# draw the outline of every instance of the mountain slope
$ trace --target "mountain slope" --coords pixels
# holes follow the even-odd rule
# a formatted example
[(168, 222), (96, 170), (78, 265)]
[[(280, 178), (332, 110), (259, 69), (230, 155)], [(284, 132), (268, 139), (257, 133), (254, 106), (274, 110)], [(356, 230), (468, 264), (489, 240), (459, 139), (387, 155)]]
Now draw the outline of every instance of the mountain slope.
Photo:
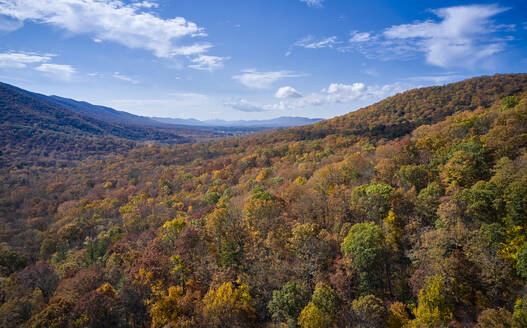
[(95, 118), (103, 121), (120, 124), (128, 124), (144, 126), (166, 127), (166, 125), (150, 118), (131, 114), (123, 111), (119, 111), (109, 107), (94, 105), (87, 102), (74, 100), (53, 95), (51, 96), (45, 96), (39, 95), (48, 102), (53, 103), (71, 110), (79, 114)]
[(189, 140), (179, 135), (173, 130), (118, 124), (103, 121), (76, 113), (61, 105), (48, 102), (30, 92), (5, 84), (0, 84), (0, 110), (2, 114), (0, 125), (1, 154), (0, 165), (4, 165), (12, 160), (19, 159), (26, 162), (30, 162), (40, 157), (46, 158), (56, 156), (61, 159), (78, 159), (97, 153), (120, 152), (131, 149), (137, 141), (160, 141), (172, 143), (188, 142)]
[(285, 130), (278, 134), (274, 134), (276, 140), (285, 138), (294, 140), (313, 139), (322, 138), (330, 134), (367, 136), (377, 138), (393, 138), (407, 134), (420, 125), (436, 123), (455, 113), (467, 110), (473, 110), (479, 107), (485, 107), (506, 96), (527, 90), (527, 74), (497, 74), (492, 76), (485, 76), (473, 78), (441, 86), (435, 86), (410, 90), (396, 95), (369, 106), (344, 115), (307, 126)]

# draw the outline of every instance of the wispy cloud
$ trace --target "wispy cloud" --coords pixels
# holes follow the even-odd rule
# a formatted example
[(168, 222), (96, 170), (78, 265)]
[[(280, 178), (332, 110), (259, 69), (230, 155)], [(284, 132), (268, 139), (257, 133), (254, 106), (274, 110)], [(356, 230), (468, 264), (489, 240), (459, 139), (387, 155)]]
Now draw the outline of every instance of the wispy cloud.
[(159, 5), (156, 3), (151, 2), (147, 1), (143, 1), (141, 2), (137, 2), (132, 4), (133, 7), (138, 8), (157, 8)]
[(175, 49), (174, 50), (174, 55), (185, 55), (183, 56), (198, 55), (207, 52), (209, 49), (213, 47), (212, 44), (208, 43), (197, 43), (192, 45), (186, 46), (182, 46)]
[(137, 80), (129, 76), (119, 73), (120, 72), (116, 72), (111, 76), (116, 79), (134, 84), (138, 84), (141, 83)]
[(172, 101), (180, 101), (193, 104), (201, 104), (209, 100), (208, 96), (203, 94), (191, 92), (173, 92), (168, 94), (169, 96), (173, 97)]
[(424, 82), (443, 83), (450, 82), (462, 79), (467, 76), (465, 76), (461, 75), (454, 72), (447, 72), (443, 74), (433, 75), (426, 75), (410, 77), (405, 79), (409, 81)]
[(89, 77), (96, 78), (100, 78), (104, 77), (104, 74), (96, 72), (92, 72), (94, 73), (88, 73), (87, 76)]
[(285, 78), (289, 78), (302, 77), (307, 75), (305, 74), (300, 74), (285, 70), (280, 71), (260, 72), (256, 70), (252, 69), (242, 70), (242, 74), (233, 76), (233, 79), (239, 82), (249, 88), (254, 89), (265, 89), (270, 87), (275, 82)]
[(313, 36), (309, 36), (299, 41), (294, 44), (295, 46), (313, 49), (326, 48), (330, 48), (337, 44), (337, 37), (335, 36), (328, 37), (317, 41)]
[(73, 67), (69, 65), (51, 64), (45, 63), (35, 68), (35, 70), (46, 73), (46, 74), (66, 80), (69, 80), (71, 77), (76, 71)]
[(499, 37), (495, 33), (511, 31), (511, 25), (495, 25), (491, 18), (509, 9), (495, 5), (471, 5), (443, 8), (430, 11), (440, 20), (428, 20), (420, 22), (392, 26), (379, 33), (353, 31), (349, 41), (349, 46), (339, 48), (343, 51), (358, 51), (368, 57), (386, 60), (415, 58), (420, 54), (424, 54), (427, 63), (444, 68), (453, 67), (473, 67), (480, 61), (502, 51), (510, 37)]
[(193, 58), (189, 67), (195, 69), (200, 70), (213, 71), (224, 67), (224, 61), (230, 59), (230, 57), (223, 57), (204, 55), (200, 55), (194, 58)]
[(300, 1), (305, 3), (309, 6), (314, 7), (321, 7), (324, 1), (325, 0), (300, 0)]
[(49, 76), (60, 79), (69, 80), (76, 71), (71, 65), (49, 63), (55, 55), (51, 54), (25, 53), (21, 52), (9, 52), (5, 53), (0, 53), (0, 68), (23, 69), (27, 68), (42, 72)]
[(336, 45), (340, 43), (335, 35), (333, 36), (317, 40), (314, 36), (308, 36), (291, 45), (285, 55), (288, 56), (291, 54), (294, 47), (299, 47), (309, 49), (332, 48)]
[(43, 55), (31, 53), (21, 53), (9, 52), (7, 53), (0, 53), (0, 67), (13, 68), (25, 68), (29, 64), (37, 64), (50, 61), (52, 56), (50, 55)]
[(379, 77), (380, 75), (380, 74), (376, 69), (372, 68), (366, 68), (362, 70), (362, 72), (370, 76), (375, 77)]
[(206, 35), (204, 29), (182, 17), (167, 19), (161, 18), (150, 10), (158, 5), (154, 3), (145, 1), (128, 4), (118, 1), (84, 0), (56, 0), (52, 1), (34, 0), (1, 0), (0, 5), (0, 15), (22, 22), (27, 21), (55, 26), (74, 34), (86, 34), (98, 42), (105, 41), (111, 41), (132, 48), (137, 48), (149, 50), (156, 56), (162, 58), (168, 58), (180, 55), (192, 55), (202, 53), (208, 50), (211, 46), (207, 44), (182, 45), (177, 42), (183, 39)]
[(351, 37), (349, 41), (352, 43), (364, 42), (369, 41), (372, 39), (372, 35), (368, 32), (364, 32), (352, 31), (351, 33)]

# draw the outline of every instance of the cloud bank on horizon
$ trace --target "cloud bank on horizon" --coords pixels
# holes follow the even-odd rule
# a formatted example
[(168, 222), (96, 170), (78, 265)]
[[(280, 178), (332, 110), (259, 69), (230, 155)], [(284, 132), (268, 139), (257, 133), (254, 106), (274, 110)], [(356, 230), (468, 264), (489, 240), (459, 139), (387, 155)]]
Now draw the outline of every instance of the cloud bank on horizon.
[[(101, 104), (120, 104), (120, 109), (143, 115), (156, 116), (239, 119), (241, 114), (248, 119), (266, 118), (285, 115), (324, 117), (339, 115), (413, 87), (449, 82), (471, 76), (501, 72), (522, 72), (527, 68), (526, 43), (527, 25), (522, 14), (527, 7), (518, 3), (470, 4), (432, 9), (423, 2), (417, 9), (401, 3), (397, 9), (387, 0), (373, 0), (367, 4), (353, 4), (332, 0), (295, 0), (272, 3), (256, 1), (239, 5), (206, 0), (172, 3), (149, 1), (55, 0), (0, 0), (0, 36), (3, 40), (0, 50), (0, 73), (4, 80), (36, 91), (54, 93), (69, 92), (63, 96), (80, 97)], [(195, 95), (175, 103), (172, 94)], [(276, 16), (276, 11), (285, 13), (283, 18)], [(403, 17), (410, 10), (414, 17)]]

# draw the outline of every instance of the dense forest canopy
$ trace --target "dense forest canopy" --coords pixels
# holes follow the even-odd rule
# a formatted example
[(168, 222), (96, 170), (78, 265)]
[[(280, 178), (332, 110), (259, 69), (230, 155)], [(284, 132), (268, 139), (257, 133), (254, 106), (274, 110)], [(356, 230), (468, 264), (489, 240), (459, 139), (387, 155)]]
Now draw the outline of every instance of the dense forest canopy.
[(411, 90), (347, 115), (308, 126), (206, 143), (165, 146), (150, 145), (99, 158), (89, 158), (63, 167), (11, 166), (0, 170), (0, 327), (456, 327), (527, 327), (527, 318), (527, 92), (527, 74), (515, 74), (476, 78), (440, 87)]

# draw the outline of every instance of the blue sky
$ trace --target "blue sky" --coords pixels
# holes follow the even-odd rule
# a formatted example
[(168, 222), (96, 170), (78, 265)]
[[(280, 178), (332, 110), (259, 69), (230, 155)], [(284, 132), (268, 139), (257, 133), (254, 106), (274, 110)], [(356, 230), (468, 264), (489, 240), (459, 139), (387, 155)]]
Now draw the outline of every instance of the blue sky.
[(33, 91), (84, 100), (141, 115), (206, 119), (264, 119), (282, 116), (331, 117), (343, 114), (407, 89), (422, 86), (443, 84), (474, 76), (498, 73), (527, 72), (527, 3), (522, 0), (493, 2), (451, 1), (249, 0), (161, 0), (139, 1), (61, 0), (0, 0), (0, 80)]

